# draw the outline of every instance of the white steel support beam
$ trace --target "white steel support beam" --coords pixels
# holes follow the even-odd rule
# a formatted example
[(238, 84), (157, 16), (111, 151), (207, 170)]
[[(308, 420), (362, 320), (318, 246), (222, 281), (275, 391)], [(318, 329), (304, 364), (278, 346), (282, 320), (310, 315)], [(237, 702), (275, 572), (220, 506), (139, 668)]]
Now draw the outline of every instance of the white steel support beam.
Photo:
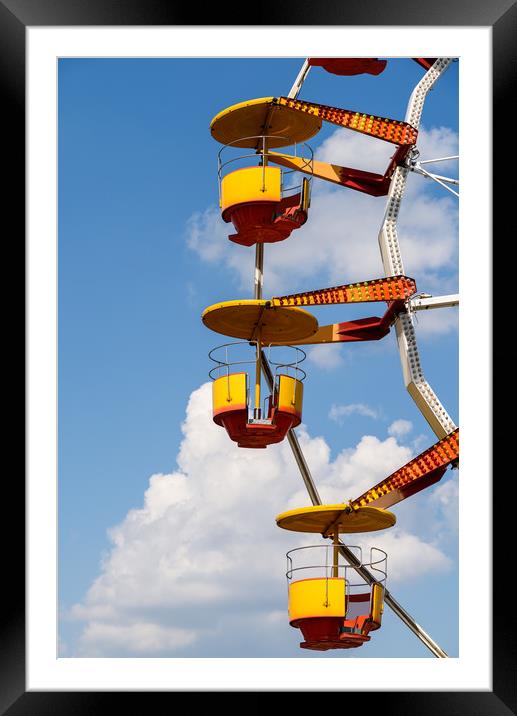
[[(413, 322), (410, 314), (402, 313), (395, 319), (395, 325), (404, 381), (407, 389), (419, 409), (437, 436), (441, 439), (454, 430), (456, 426), (425, 378), (421, 366)], [(386, 276), (397, 275), (405, 275), (400, 249), (397, 231), (397, 223), (400, 205), (405, 191), (409, 167), (399, 166), (395, 169), (391, 182), (384, 217), (378, 237), (381, 255)], [(452, 58), (438, 58), (414, 89), (408, 104), (405, 121), (418, 129), (426, 96), (439, 78), (448, 68), (452, 62)]]
[(459, 294), (454, 294), (448, 295), (434, 297), (430, 296), (423, 296), (410, 299), (409, 304), (411, 310), (416, 311), (457, 306), (459, 303)]
[(446, 161), (457, 160), (459, 159), (459, 155), (453, 155), (451, 156), (443, 157), (432, 159), (425, 160), (421, 160), (417, 163), (422, 164), (436, 163)]
[(405, 121), (417, 129), (419, 128), (424, 103), (428, 93), (443, 73), (449, 68), (453, 61), (453, 58), (438, 58), (429, 70), (425, 74), (420, 81), (415, 87), (408, 103)]
[[(395, 599), (388, 590), (384, 592), (384, 601), (392, 610), (437, 658), (448, 658), (447, 654)], [(303, 480), (313, 505), (321, 505), (322, 503), (294, 429), (289, 429), (288, 434), (288, 441)], [(360, 564), (354, 552), (340, 541), (340, 551), (350, 564), (370, 585), (376, 582), (376, 577)], [(296, 97), (310, 67), (307, 60), (301, 70), (288, 97)], [(262, 356), (262, 370), (271, 391), (274, 387), (274, 377), (267, 358)], [(263, 277), (262, 271), (255, 274), (255, 281), (254, 292), (255, 298), (261, 297)], [(256, 264), (260, 261), (257, 255)], [(263, 255), (260, 260), (263, 261)]]
[(440, 185), (445, 189), (459, 198), (459, 193), (447, 186), (448, 183), (458, 185), (459, 187), (459, 181), (448, 177), (443, 177), (439, 175), (433, 174), (424, 169), (417, 164), (409, 168), (410, 170), (423, 176), (434, 181)]
[(308, 62), (308, 59), (306, 59), (287, 97), (291, 99), (296, 99), (307, 76), (309, 72), (311, 67)]
[(412, 166), (410, 166), (410, 170), (416, 173), (418, 173), (428, 178), (435, 179), (439, 179), (444, 182), (449, 183), (453, 185), (459, 186), (459, 180), (454, 178), (448, 177), (434, 173), (428, 172), (420, 167), (421, 162), (417, 162)]

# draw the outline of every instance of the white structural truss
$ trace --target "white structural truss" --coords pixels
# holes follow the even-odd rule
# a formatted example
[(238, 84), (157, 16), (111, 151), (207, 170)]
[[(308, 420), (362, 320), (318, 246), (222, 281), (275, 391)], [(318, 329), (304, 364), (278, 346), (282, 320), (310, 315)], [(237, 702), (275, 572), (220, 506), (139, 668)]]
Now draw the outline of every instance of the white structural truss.
[[(395, 321), (395, 327), (405, 385), (412, 398), (436, 435), (441, 439), (457, 428), (424, 376), (421, 364), (411, 312), (399, 314)], [(378, 237), (385, 276), (404, 275), (404, 269), (397, 232), (397, 222), (401, 203), (406, 186), (409, 166), (397, 166), (392, 178), (384, 217)], [(414, 89), (408, 104), (405, 121), (415, 128), (419, 128), (425, 98), (436, 82), (452, 63), (452, 58), (438, 58)]]
[(288, 95), (289, 98), (296, 99), (307, 76), (310, 70), (310, 67), (308, 59), (306, 59)]
[(432, 159), (433, 160), (418, 160), (418, 151), (413, 153), (413, 157), (408, 167), (412, 171), (432, 180), (457, 197), (459, 197), (459, 193), (447, 185), (450, 184), (459, 186), (459, 180), (454, 178), (448, 177), (431, 172), (425, 169), (423, 165), (438, 163), (438, 162), (455, 160), (459, 159), (459, 156), (455, 156)]
[[(421, 293), (407, 302), (407, 313), (398, 315), (395, 322), (396, 332), (405, 383), (410, 394), (436, 434), (440, 439), (455, 430), (456, 426), (425, 379), (421, 367), (412, 318), (413, 311), (457, 305), (460, 298), (456, 295), (434, 297)], [(397, 219), (409, 171), (416, 171), (415, 152), (406, 167), (397, 167), (392, 178), (384, 217), (378, 238), (386, 276), (404, 275), (404, 271), (397, 232)], [(450, 58), (438, 58), (415, 88), (410, 98), (405, 120), (418, 130), (425, 99), (428, 92), (454, 60)], [(418, 623), (386, 588), (383, 601), (406, 625), (437, 658), (447, 658), (447, 654)], [(313, 505), (321, 505), (321, 499), (295, 432), (292, 428), (288, 433), (288, 440), (301, 475)], [(373, 584), (377, 579), (365, 568), (360, 566), (353, 552), (340, 541), (340, 549), (343, 555), (368, 584)], [(263, 277), (262, 268), (263, 256), (256, 251), (254, 298), (261, 298)], [(297, 98), (310, 67), (306, 59), (288, 96)], [(262, 356), (262, 370), (271, 389), (273, 388), (273, 376), (267, 358)], [(441, 176), (440, 184), (447, 179)]]
[(419, 311), (437, 308), (452, 307), (459, 304), (459, 294), (454, 294), (434, 297), (429, 295), (420, 294), (409, 300), (409, 309), (412, 311)]

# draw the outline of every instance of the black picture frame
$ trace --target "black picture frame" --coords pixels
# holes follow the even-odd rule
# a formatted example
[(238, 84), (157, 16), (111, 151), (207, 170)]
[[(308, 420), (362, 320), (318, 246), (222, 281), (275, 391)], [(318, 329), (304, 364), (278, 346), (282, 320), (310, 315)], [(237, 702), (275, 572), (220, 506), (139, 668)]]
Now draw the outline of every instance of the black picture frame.
[[(517, 65), (517, 3), (512, 0), (471, 1), (467, 0), (435, 0), (431, 3), (413, 3), (403, 0), (363, 3), (297, 3), (287, 0), (275, 6), (268, 2), (252, 7), (247, 17), (230, 5), (221, 6), (139, 0), (0, 0), (0, 78), (6, 127), (3, 133), (4, 175), (8, 180), (4, 189), (4, 222), (9, 214), (17, 216), (17, 231), (6, 233), (4, 247), (14, 249), (14, 259), (24, 263), (25, 164), (25, 31), (27, 26), (128, 25), (331, 25), (490, 26), (493, 34), (493, 147), (498, 149), (511, 129), (510, 109)], [(119, 706), (120, 692), (25, 692), (25, 482), (14, 469), (7, 474), (5, 502), (13, 519), (4, 521), (4, 597), (0, 642), (0, 713), (10, 716), (58, 714), (95, 714), (113, 711), (115, 705)], [(493, 574), (493, 690), (489, 692), (368, 692), (368, 706), (402, 714), (465, 714), (501, 716), (517, 712), (514, 639), (516, 609), (510, 601), (504, 540), (497, 525), (511, 522), (511, 502), (502, 487), (494, 495)], [(504, 244), (503, 221), (514, 234), (507, 203), (503, 201), (503, 187), (511, 186), (509, 174), (511, 161), (507, 153), (494, 151), (493, 234), (499, 238), (492, 255), (495, 261)], [(149, 699), (172, 698), (173, 692), (130, 692), (131, 705), (149, 711)], [(11, 319), (10, 332), (4, 331), (10, 346), (18, 345), (13, 338), (22, 323)], [(344, 695), (348, 709), (350, 698), (364, 702), (364, 694), (353, 692)], [(252, 702), (259, 709), (266, 693), (261, 691)], [(484, 327), (486, 340), (490, 340), (490, 327)], [(504, 450), (504, 433), (499, 439), (500, 450)], [(472, 590), (480, 576), (482, 571), (473, 577)], [(494, 313), (494, 336), (499, 325)], [(203, 22), (198, 22), (202, 6)], [(469, 488), (467, 476), (462, 486)]]

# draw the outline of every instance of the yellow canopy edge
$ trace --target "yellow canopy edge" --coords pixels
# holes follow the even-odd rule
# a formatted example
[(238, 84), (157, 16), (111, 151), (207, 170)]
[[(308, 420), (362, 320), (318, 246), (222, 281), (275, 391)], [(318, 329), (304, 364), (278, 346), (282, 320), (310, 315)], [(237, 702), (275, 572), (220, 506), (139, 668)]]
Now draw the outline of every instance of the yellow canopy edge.
[(266, 97), (246, 101), (231, 106), (223, 110), (212, 119), (210, 126), (211, 133), (214, 139), (225, 145), (234, 143), (238, 147), (260, 148), (260, 142), (256, 137), (264, 135), (268, 135), (267, 148), (274, 148), (282, 147), (306, 141), (318, 133), (321, 127), (322, 120), (316, 116), (295, 110), (285, 106), (276, 104), (276, 97)]
[(295, 342), (316, 332), (318, 328), (317, 319), (307, 311), (296, 307), (281, 307), (271, 306), (268, 300), (250, 299), (223, 302), (209, 306), (202, 312), (202, 321), (207, 327), (216, 332), (229, 336), (251, 341), (256, 339), (260, 331), (260, 343), (266, 344), (281, 340), (286, 343)]
[(354, 533), (376, 531), (393, 526), (396, 522), (396, 516), (391, 512), (379, 508), (369, 507), (360, 507), (347, 511), (348, 505), (345, 503), (332, 505), (321, 505), (295, 509), (282, 513), (276, 517), (277, 526), (291, 531), (317, 533), (327, 536), (333, 535), (336, 530), (342, 533)]

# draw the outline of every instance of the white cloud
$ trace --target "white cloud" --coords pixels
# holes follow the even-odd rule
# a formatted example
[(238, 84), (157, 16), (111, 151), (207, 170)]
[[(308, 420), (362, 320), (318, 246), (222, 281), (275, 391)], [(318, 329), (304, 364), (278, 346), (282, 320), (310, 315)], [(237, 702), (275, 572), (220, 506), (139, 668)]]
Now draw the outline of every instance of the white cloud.
[(405, 582), (422, 577), (430, 573), (442, 573), (450, 571), (452, 567), (452, 560), (448, 557), (434, 544), (424, 542), (416, 536), (396, 528), (389, 531), (376, 535), (376, 546), (384, 550), (388, 555), (388, 582)]
[(436, 519), (440, 524), (441, 531), (448, 531), (455, 535), (458, 531), (459, 505), (459, 470), (455, 470), (451, 472), (451, 479), (440, 483), (432, 492), (429, 498), (431, 506), (436, 510), (437, 515)]
[(195, 251), (203, 260), (210, 262), (214, 262), (218, 261), (225, 256), (225, 251), (226, 245), (224, 240), (227, 234), (225, 225), (220, 217), (220, 211), (213, 206), (203, 211), (198, 211), (191, 215), (187, 222), (187, 243), (188, 247)]
[[(211, 391), (209, 383), (191, 393), (175, 472), (151, 476), (141, 509), (130, 509), (123, 522), (109, 531), (112, 546), (84, 600), (70, 610), (69, 617), (86, 622), (74, 652), (80, 656), (188, 656), (297, 655), (297, 640), (289, 630), (285, 610), (285, 551), (308, 542), (305, 537), (278, 529), (273, 518), (281, 511), (309, 504), (287, 442), (260, 451), (239, 449), (211, 419)], [(329, 447), (323, 437), (311, 437), (303, 425), (296, 431), (324, 502), (339, 502), (355, 497), (412, 458), (411, 450), (390, 437), (383, 441), (373, 436), (364, 436), (356, 446), (344, 450), (332, 461)], [(424, 542), (418, 535), (395, 531), (372, 538), (372, 544), (390, 549), (391, 583), (445, 570), (449, 560), (435, 545)], [(419, 564), (409, 572), (404, 564), (406, 559)], [(310, 544), (319, 541), (314, 535), (308, 535)]]
[(60, 655), (65, 657), (68, 653), (68, 644), (60, 637), (58, 637), (58, 650)]
[(82, 646), (89, 657), (103, 656), (105, 651), (114, 651), (118, 654), (125, 654), (137, 656), (153, 655), (162, 651), (173, 651), (192, 644), (196, 637), (195, 632), (176, 628), (169, 628), (153, 623), (115, 624), (100, 622), (90, 621), (85, 628), (82, 637)]
[[(458, 231), (457, 226), (458, 218), (456, 201), (445, 197), (437, 199), (425, 194), (415, 194), (408, 201), (402, 202), (398, 225), (400, 246), (406, 273), (416, 279), (418, 284), (419, 273), (423, 272), (453, 269), (457, 263)], [(419, 285), (418, 290), (425, 290), (425, 286)]]
[(328, 414), (328, 418), (340, 424), (343, 424), (345, 418), (355, 414), (376, 419), (380, 416), (377, 411), (365, 404), (359, 403), (354, 404), (340, 405), (333, 404)]
[(326, 466), (327, 476), (320, 491), (324, 502), (336, 502), (342, 500), (354, 499), (385, 477), (390, 474), (410, 460), (413, 456), (409, 447), (398, 444), (394, 437), (390, 437), (383, 441), (372, 435), (364, 435), (355, 448), (346, 449), (340, 452), (333, 463)]
[(421, 433), (412, 439), (411, 443), (412, 449), (415, 455), (425, 450), (429, 445), (429, 436)]
[(307, 349), (307, 359), (323, 370), (332, 370), (341, 366), (345, 363), (344, 362), (340, 346), (335, 344), (317, 344)]
[(404, 436), (411, 432), (413, 426), (411, 422), (403, 419), (399, 419), (390, 424), (388, 428), (388, 433), (391, 435), (399, 438)]
[(426, 339), (438, 335), (442, 335), (457, 332), (459, 328), (459, 312), (458, 307), (449, 307), (445, 308), (430, 309), (414, 312), (413, 316), (413, 320), (417, 337)]
[[(449, 128), (441, 126), (429, 129), (421, 128), (417, 141), (417, 146), (420, 153), (419, 160), (428, 160), (458, 155), (458, 134)], [(457, 177), (458, 160), (451, 160), (451, 161), (432, 163), (428, 165), (424, 165), (427, 171), (441, 175), (451, 176), (452, 178)]]
[(315, 150), (315, 159), (321, 161), (347, 167), (384, 174), (387, 166), (396, 149), (394, 145), (388, 142), (350, 131), (337, 130)]

